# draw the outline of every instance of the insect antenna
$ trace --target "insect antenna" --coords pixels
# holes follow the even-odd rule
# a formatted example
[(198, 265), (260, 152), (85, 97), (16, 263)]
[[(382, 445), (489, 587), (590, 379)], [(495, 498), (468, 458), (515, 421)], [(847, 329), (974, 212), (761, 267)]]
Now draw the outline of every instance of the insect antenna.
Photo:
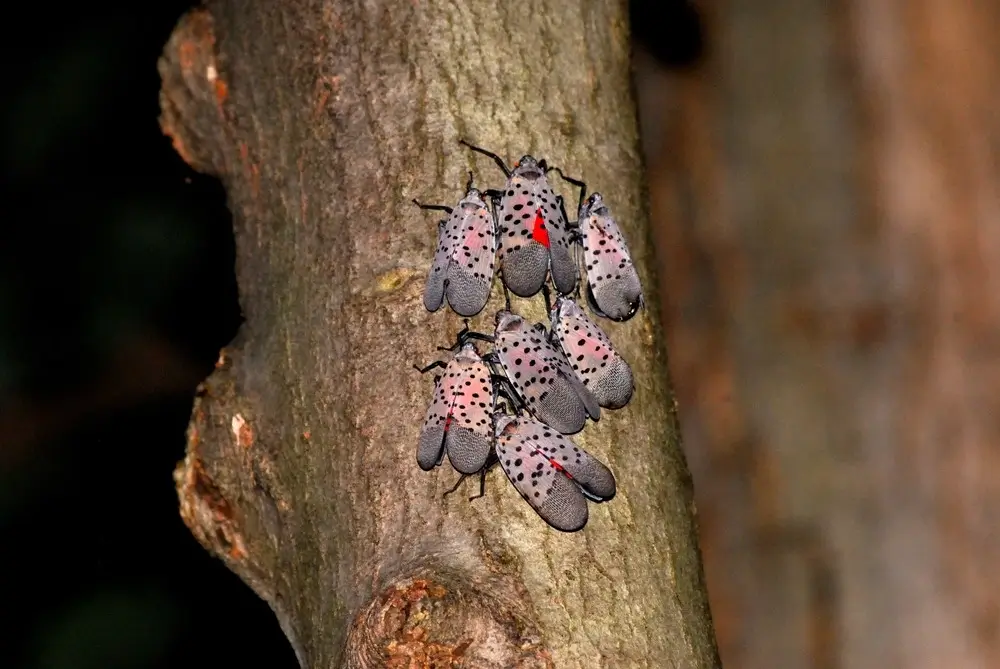
[(459, 139), (459, 143), (464, 145), (474, 151), (482, 154), (493, 159), (504, 173), (505, 177), (509, 178), (511, 174), (511, 170), (507, 166), (503, 160), (496, 154), (487, 150), (472, 144), (463, 139)]
[(422, 203), (415, 199), (411, 201), (420, 208), (424, 210), (428, 210), (441, 211), (451, 214), (454, 208), (443, 205), (430, 204), (426, 204)]

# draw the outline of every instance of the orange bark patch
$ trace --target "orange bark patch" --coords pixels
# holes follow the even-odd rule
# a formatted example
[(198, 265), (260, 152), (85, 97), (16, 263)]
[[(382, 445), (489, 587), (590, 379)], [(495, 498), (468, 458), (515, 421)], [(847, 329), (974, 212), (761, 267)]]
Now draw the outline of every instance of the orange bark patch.
[(447, 668), (461, 666), (462, 657), (471, 644), (472, 640), (462, 640), (454, 644), (429, 642), (427, 630), (421, 624), (432, 616), (433, 603), (424, 600), (442, 598), (448, 593), (444, 587), (424, 579), (417, 579), (405, 585), (392, 588), (387, 594), (385, 618), (396, 618), (395, 622), (398, 626), (397, 638), (390, 640), (386, 647), (387, 667), (402, 669), (433, 667)]
[(221, 78), (217, 78), (214, 82), (215, 93), (217, 102), (220, 106), (224, 103), (228, 96), (228, 86)]
[(192, 451), (173, 473), (180, 501), (180, 511), (182, 519), (195, 537), (205, 548), (222, 557), (227, 557), (234, 560), (244, 560), (247, 556), (244, 541), (236, 525), (233, 509), (219, 488), (205, 470), (201, 462)]
[(173, 147), (184, 162), (189, 165), (197, 164), (185, 145), (181, 136), (167, 119), (163, 118), (161, 121), (161, 129), (164, 134), (170, 138)]
[(196, 63), (198, 50), (198, 45), (190, 41), (185, 41), (180, 44), (178, 52), (180, 65), (185, 72), (190, 71)]

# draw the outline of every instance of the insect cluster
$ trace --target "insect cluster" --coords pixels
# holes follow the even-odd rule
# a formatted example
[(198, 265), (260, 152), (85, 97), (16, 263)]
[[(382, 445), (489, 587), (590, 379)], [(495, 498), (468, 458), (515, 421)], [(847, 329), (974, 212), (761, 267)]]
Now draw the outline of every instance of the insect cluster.
[[(604, 332), (575, 300), (584, 292), (592, 312), (602, 318), (626, 322), (644, 305), (640, 282), (621, 231), (599, 193), (586, 196), (586, 184), (527, 154), (510, 170), (498, 155), (462, 141), (468, 148), (492, 158), (507, 177), (502, 190), (476, 190), (471, 173), (462, 198), (455, 207), (415, 203), (423, 209), (442, 211), (448, 216), (439, 222), (437, 247), (424, 292), (424, 306), (433, 313), (446, 303), (458, 314), (467, 318), (482, 312), (489, 298), (495, 273), (499, 273), (507, 300), (506, 308), (496, 314), (493, 334), (472, 332), (466, 324), (452, 347), (438, 347), (453, 354), (448, 361), (437, 361), (418, 371), (442, 370), (435, 378), (434, 394), (420, 434), (417, 458), (420, 467), (428, 471), (441, 463), (446, 453), (453, 467), (464, 476), (482, 473), (480, 497), (485, 483), (485, 471), (498, 462), (517, 491), (549, 525), (566, 532), (581, 529), (588, 520), (588, 500), (607, 501), (615, 495), (616, 485), (611, 470), (568, 438), (600, 418), (601, 409), (620, 409), (630, 401), (634, 387), (631, 369)], [(511, 310), (509, 293), (525, 298), (543, 293), (551, 322), (530, 324)], [(577, 221), (569, 221), (562, 198), (553, 191), (547, 176), (551, 171), (581, 190)], [(480, 353), (476, 341), (492, 344), (490, 352)], [(553, 304), (550, 282), (556, 294)]]

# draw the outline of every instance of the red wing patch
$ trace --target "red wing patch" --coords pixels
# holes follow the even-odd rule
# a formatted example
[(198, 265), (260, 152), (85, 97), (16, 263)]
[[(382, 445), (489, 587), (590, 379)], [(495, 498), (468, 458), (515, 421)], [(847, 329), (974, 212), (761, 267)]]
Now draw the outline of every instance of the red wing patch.
[(420, 438), (417, 456), (418, 463), (423, 470), (428, 471), (439, 464), (445, 451), (454, 467), (463, 474), (476, 473), (485, 465), (491, 446), (493, 429), (490, 413), (493, 396), (488, 365), (484, 363), (473, 345), (469, 342), (446, 365), (444, 372), (436, 379), (433, 401), (428, 409)]
[(616, 484), (613, 475), (604, 464), (546, 425), (525, 416), (510, 419), (513, 430), (505, 428), (497, 437), (495, 448), (499, 463), (515, 488), (543, 519), (558, 530), (573, 531), (583, 528), (588, 518), (587, 497), (596, 501), (610, 500), (616, 493)]
[(550, 242), (548, 232), (545, 226), (545, 221), (541, 207), (536, 212), (532, 230), (532, 238), (547, 248), (550, 248)]

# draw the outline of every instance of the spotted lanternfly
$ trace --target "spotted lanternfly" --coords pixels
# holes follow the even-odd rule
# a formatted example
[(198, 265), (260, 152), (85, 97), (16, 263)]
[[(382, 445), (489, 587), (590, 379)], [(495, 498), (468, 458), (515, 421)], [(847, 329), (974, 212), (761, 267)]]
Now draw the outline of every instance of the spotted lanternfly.
[(492, 451), (492, 413), (494, 409), (494, 396), (490, 369), (480, 356), (473, 342), (465, 342), (448, 363), (438, 361), (418, 370), (423, 373), (437, 367), (443, 367), (444, 371), (436, 380), (433, 400), (427, 412), (420, 436), (417, 457), (418, 464), (424, 470), (429, 470), (441, 463), (445, 451), (454, 468), (463, 474), (472, 474), (483, 469)]
[(631, 318), (644, 304), (640, 281), (622, 232), (600, 194), (596, 192), (586, 198), (586, 184), (580, 180), (568, 177), (557, 168), (552, 168), (566, 181), (580, 187), (580, 202), (578, 220), (574, 223), (569, 223), (570, 237), (583, 245), (588, 301), (592, 310), (599, 316), (618, 321), (625, 321)]
[(561, 200), (552, 189), (546, 175), (549, 170), (544, 160), (539, 161), (529, 155), (524, 155), (512, 170), (494, 153), (460, 140), (466, 146), (493, 159), (508, 179), (502, 191), (487, 191), (496, 204), (499, 241), (499, 258), (502, 279), (509, 290), (522, 297), (531, 297), (539, 292), (550, 270), (553, 283), (560, 293), (566, 294), (575, 290), (579, 279), (577, 266), (571, 252), (572, 243)]
[(551, 333), (565, 354), (577, 376), (594, 395), (602, 408), (617, 409), (624, 407), (630, 400), (634, 389), (632, 372), (626, 361), (615, 351), (609, 338), (598, 325), (592, 321), (573, 299), (559, 296), (551, 310)]
[(605, 465), (552, 428), (527, 416), (514, 416), (506, 415), (495, 418), (496, 453), (502, 468), (519, 493), (545, 521), (558, 530), (572, 532), (584, 527), (588, 519), (588, 498), (597, 501), (608, 501), (616, 494), (616, 484), (613, 474)]
[(477, 314), (484, 308), (491, 290), (496, 252), (496, 232), (494, 218), (478, 190), (472, 187), (471, 173), (465, 196), (454, 209), (443, 205), (429, 205), (413, 200), (420, 208), (447, 212), (450, 217), (439, 222), (438, 245), (425, 287), (424, 304), (428, 311), (434, 312), (441, 307), (445, 299), (456, 313), (469, 318)]
[(588, 416), (597, 421), (600, 417), (600, 407), (597, 399), (577, 376), (562, 351), (551, 342), (543, 325), (528, 326), (522, 317), (505, 310), (497, 312), (494, 340), (494, 352), (503, 370), (527, 409), (537, 418), (562, 434), (574, 434), (583, 429)]
[(618, 321), (630, 320), (644, 303), (640, 281), (621, 231), (599, 193), (593, 193), (580, 208), (578, 223), (582, 237), (587, 281), (587, 295), (589, 304), (596, 314)]

